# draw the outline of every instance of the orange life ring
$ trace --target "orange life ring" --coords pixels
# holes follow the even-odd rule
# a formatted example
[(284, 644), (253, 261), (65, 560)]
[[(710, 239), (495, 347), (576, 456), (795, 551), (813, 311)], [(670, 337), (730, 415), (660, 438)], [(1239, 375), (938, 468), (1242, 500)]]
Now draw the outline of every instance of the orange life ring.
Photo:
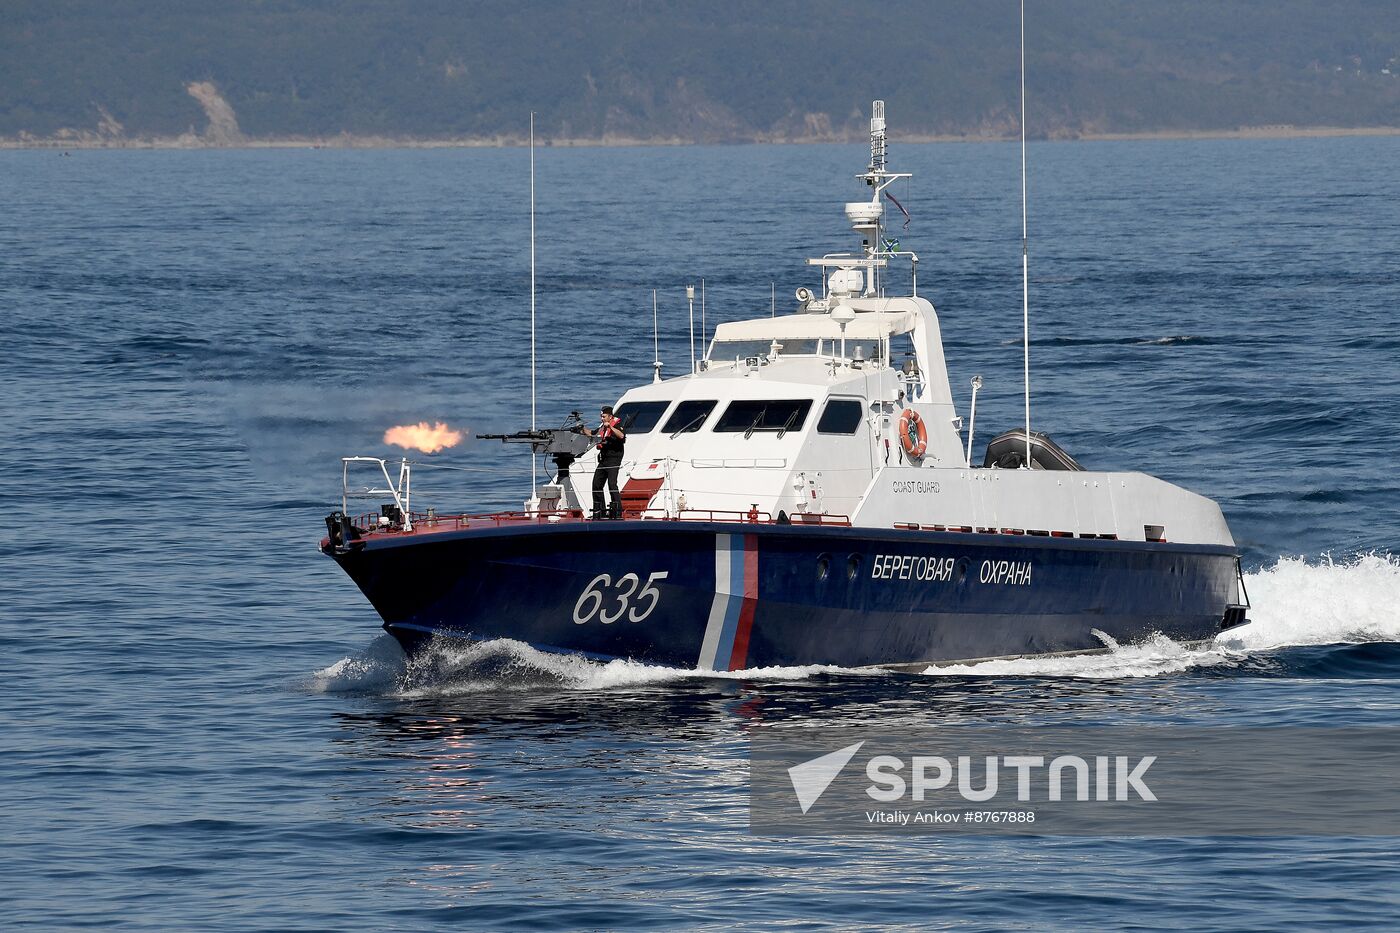
[(905, 408), (899, 417), (899, 442), (910, 459), (923, 459), (924, 451), (928, 449), (928, 429), (924, 425), (924, 420), (914, 409)]
[(912, 409), (905, 409), (900, 416), (898, 427), (901, 443), (906, 454), (913, 460), (920, 460), (924, 455), (927, 448), (927, 431), (923, 420), (919, 414)]

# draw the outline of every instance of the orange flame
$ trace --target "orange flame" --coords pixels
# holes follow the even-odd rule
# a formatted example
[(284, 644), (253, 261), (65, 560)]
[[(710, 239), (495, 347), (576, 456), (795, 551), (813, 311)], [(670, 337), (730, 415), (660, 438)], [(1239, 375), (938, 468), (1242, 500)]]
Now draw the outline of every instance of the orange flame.
[(408, 449), (414, 449), (427, 453), (434, 453), (445, 448), (451, 448), (461, 442), (463, 435), (461, 431), (450, 429), (446, 423), (440, 421), (431, 426), (425, 420), (414, 425), (402, 425), (393, 427), (385, 431), (383, 438), (384, 444), (392, 444)]

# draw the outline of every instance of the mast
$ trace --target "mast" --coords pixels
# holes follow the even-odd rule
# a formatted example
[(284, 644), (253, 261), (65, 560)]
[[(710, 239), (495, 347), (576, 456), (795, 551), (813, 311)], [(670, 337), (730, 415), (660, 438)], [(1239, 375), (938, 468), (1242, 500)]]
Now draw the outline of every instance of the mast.
[[(883, 100), (874, 100), (872, 104), (872, 114), (870, 124), (870, 140), (871, 158), (869, 168), (869, 182), (875, 188), (871, 202), (880, 209), (874, 220), (873, 238), (867, 251), (867, 256), (872, 257), (883, 248), (883, 206), (880, 202), (880, 196), (883, 189), (877, 182), (885, 174), (886, 168), (887, 145), (885, 107)], [(879, 296), (878, 271), (872, 265), (868, 270), (871, 286), (870, 293)]]
[[(530, 289), (530, 371), (531, 393), (531, 432), (537, 429), (536, 360), (536, 259), (535, 236), (535, 153), (534, 122), (535, 114), (531, 111), (530, 116)], [(532, 451), (532, 497), (537, 493), (537, 459)]]
[(654, 359), (653, 366), (654, 374), (653, 383), (659, 383), (662, 381), (661, 376), (662, 364), (659, 358), (659, 337), (657, 303), (657, 290), (653, 288), (653, 320), (654, 342)]
[(1020, 105), (1022, 205), (1023, 234), (1022, 243), (1023, 291), (1023, 364), (1026, 454), (1025, 469), (1032, 469), (1032, 452), (1030, 406), (1029, 345), (1028, 253), (1026, 126), (1025, 84), (1025, 1), (1021, 0), (1020, 7)]
[(882, 200), (888, 187), (898, 180), (913, 177), (908, 173), (894, 173), (887, 170), (887, 142), (885, 104), (884, 100), (874, 100), (872, 104), (872, 114), (870, 122), (870, 162), (866, 172), (856, 177), (872, 189), (870, 202), (850, 202), (845, 205), (845, 212), (855, 231), (862, 236), (865, 274), (865, 296), (878, 297), (883, 294), (878, 269), (892, 253), (886, 250), (883, 227), (884, 207)]
[(690, 353), (692, 365), (692, 376), (698, 371), (698, 366), (696, 354), (695, 332), (694, 325), (695, 321), (694, 312), (694, 301), (695, 289), (693, 285), (686, 285), (686, 291), (689, 313)]

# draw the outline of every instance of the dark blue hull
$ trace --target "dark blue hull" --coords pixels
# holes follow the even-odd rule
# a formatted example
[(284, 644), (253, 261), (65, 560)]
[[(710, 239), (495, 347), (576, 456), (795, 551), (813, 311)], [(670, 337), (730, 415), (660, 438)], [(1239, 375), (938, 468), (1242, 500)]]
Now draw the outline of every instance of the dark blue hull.
[(374, 535), (333, 556), (375, 606), (388, 630), (412, 653), (436, 635), (517, 639), (543, 649), (714, 671), (802, 664), (887, 665), (1077, 651), (1104, 647), (1098, 631), (1126, 644), (1158, 632), (1178, 640), (1200, 640), (1216, 635), (1234, 591), (1237, 553), (1228, 547), (1017, 536), (753, 524), (638, 521), (517, 525), (403, 535)]

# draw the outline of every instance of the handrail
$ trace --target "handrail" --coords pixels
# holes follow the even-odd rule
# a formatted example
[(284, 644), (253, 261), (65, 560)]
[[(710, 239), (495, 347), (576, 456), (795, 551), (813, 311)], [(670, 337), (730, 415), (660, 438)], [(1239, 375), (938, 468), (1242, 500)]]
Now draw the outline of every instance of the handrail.
[(747, 511), (698, 509), (691, 509), (678, 510), (677, 520), (707, 521), (716, 522), (733, 522), (757, 524), (767, 524), (773, 521), (771, 513), (754, 509)]
[(384, 527), (379, 524), (380, 515), (373, 513), (366, 513), (352, 517), (352, 524), (370, 531), (413, 531), (416, 526), (420, 528), (455, 530), (471, 527), (472, 523), (492, 523), (498, 526), (507, 523), (531, 523), (540, 524), (583, 519), (582, 510), (560, 510), (533, 512), (511, 511), (488, 513), (458, 513), (442, 515), (431, 509), (427, 512), (405, 513), (406, 522), (402, 528)]
[[(381, 515), (371, 512), (351, 517), (351, 524), (365, 533), (412, 533), (419, 531), (461, 530), (487, 524), (497, 527), (522, 524), (589, 523), (582, 510), (570, 509), (538, 512), (508, 511), (485, 513), (463, 513), (442, 515), (431, 509), (426, 512), (404, 513), (405, 520), (401, 526), (383, 523)], [(628, 514), (645, 521), (678, 521), (747, 524), (780, 525), (770, 512), (754, 509), (746, 510), (683, 509), (673, 516), (666, 509), (651, 508)], [(794, 513), (788, 517), (787, 524), (838, 527), (852, 527), (849, 516), (824, 513)]]
[(813, 524), (821, 526), (851, 527), (852, 523), (849, 516), (830, 513), (794, 513), (789, 516), (790, 523), (796, 525), (804, 525)]
[(356, 492), (355, 498), (366, 498), (384, 495), (391, 495), (403, 521), (403, 530), (412, 531), (412, 520), (410, 508), (411, 494), (411, 476), (410, 463), (406, 457), (401, 460), (398, 482), (396, 483), (391, 479), (385, 460), (381, 458), (358, 456), (342, 457), (342, 513), (348, 513), (348, 501), (351, 497), (348, 484), (348, 471), (351, 463), (378, 463), (385, 482), (385, 488), (379, 489), (369, 486)]

